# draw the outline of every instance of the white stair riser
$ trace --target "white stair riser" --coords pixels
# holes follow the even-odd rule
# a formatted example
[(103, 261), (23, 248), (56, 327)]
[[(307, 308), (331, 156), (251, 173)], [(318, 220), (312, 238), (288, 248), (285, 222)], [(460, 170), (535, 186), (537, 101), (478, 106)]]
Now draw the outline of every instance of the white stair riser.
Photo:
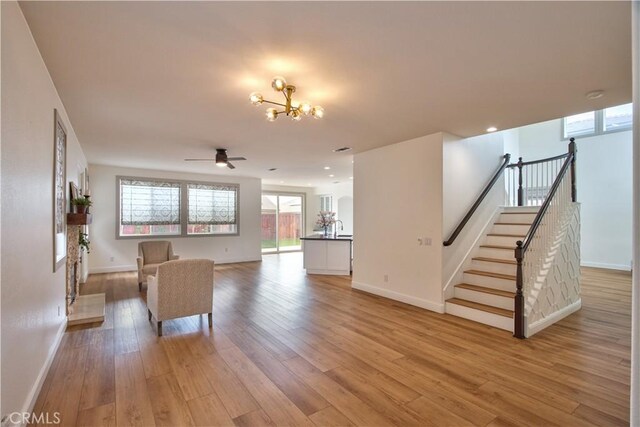
[(515, 260), (515, 245), (514, 249), (504, 250), (506, 249), (483, 248), (479, 248), (475, 256), (481, 257), (501, 259), (508, 260)]
[(508, 234), (513, 234), (526, 235), (530, 228), (530, 225), (515, 225), (495, 224), (492, 228), (491, 233)]
[(489, 245), (507, 246), (515, 248), (516, 246), (516, 242), (523, 239), (523, 237), (498, 236), (486, 235), (484, 244)]
[(509, 280), (492, 277), (478, 275), (474, 274), (464, 273), (463, 278), (464, 283), (487, 287), (497, 289), (513, 292), (516, 290), (515, 280)]
[(496, 273), (514, 275), (516, 274), (516, 265), (476, 260), (472, 260), (472, 269)]
[(447, 302), (445, 309), (446, 313), (488, 325), (498, 328), (513, 332), (513, 320), (514, 319), (490, 313), (459, 305)]
[(536, 215), (540, 208), (540, 206), (530, 206), (524, 207), (513, 206), (509, 207), (505, 207), (503, 211), (504, 212), (510, 212), (529, 213), (536, 213)]
[(456, 298), (462, 299), (475, 302), (482, 304), (500, 308), (510, 310), (514, 310), (514, 299), (507, 297), (481, 292), (463, 288), (455, 287), (454, 293)]
[(536, 215), (537, 214), (501, 214), (498, 222), (517, 223), (532, 223)]

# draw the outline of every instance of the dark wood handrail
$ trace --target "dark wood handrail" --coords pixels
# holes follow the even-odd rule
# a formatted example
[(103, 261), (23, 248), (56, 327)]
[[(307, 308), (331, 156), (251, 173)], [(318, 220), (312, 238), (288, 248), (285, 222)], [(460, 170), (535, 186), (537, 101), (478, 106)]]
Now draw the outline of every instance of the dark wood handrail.
[[(577, 202), (576, 177), (576, 148), (575, 139), (571, 137), (567, 155), (561, 156), (566, 158), (544, 202), (540, 208), (531, 226), (524, 239), (516, 242), (515, 254), (516, 262), (516, 294), (514, 298), (514, 336), (521, 339), (525, 338), (524, 300), (523, 287), (524, 289), (523, 261), (525, 254), (549, 207), (568, 170), (571, 170), (571, 196), (572, 202)], [(521, 166), (523, 162), (519, 162)]]
[(521, 162), (509, 164), (507, 167), (510, 168), (514, 168), (520, 166), (518, 165), (524, 166), (548, 162), (565, 158), (569, 155), (569, 153), (565, 153), (563, 154), (543, 159), (525, 162)]
[(504, 161), (480, 195), (451, 235), (448, 240), (443, 242), (443, 246), (450, 246), (455, 240), (485, 198), (498, 180), (503, 172), (505, 170), (509, 163), (511, 155), (507, 153), (504, 156)]

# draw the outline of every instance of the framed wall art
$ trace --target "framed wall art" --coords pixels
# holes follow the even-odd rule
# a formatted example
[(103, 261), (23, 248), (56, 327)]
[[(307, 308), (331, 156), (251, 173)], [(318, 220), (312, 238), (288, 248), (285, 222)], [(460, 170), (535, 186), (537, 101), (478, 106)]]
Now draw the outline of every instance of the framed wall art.
[(66, 181), (66, 162), (67, 132), (58, 111), (54, 108), (54, 146), (53, 179), (53, 272), (57, 271), (59, 267), (65, 263), (67, 249), (66, 240), (66, 214), (67, 210), (66, 191), (67, 186)]

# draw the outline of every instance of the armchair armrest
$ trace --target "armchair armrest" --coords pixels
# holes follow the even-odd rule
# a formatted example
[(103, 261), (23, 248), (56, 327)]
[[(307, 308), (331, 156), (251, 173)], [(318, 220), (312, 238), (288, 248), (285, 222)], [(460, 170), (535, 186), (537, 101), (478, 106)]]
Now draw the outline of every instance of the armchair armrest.
[(147, 278), (147, 305), (148, 309), (152, 312), (154, 316), (158, 319), (158, 284), (157, 277), (149, 275)]
[(172, 254), (171, 256), (170, 254), (169, 260), (177, 260), (179, 259), (179, 255), (176, 255)]
[(138, 278), (139, 290), (141, 290), (141, 285), (143, 282), (143, 272), (142, 272), (144, 261), (142, 257), (138, 257), (136, 258), (138, 273)]
[(138, 257), (136, 258), (137, 266), (138, 270), (142, 270), (144, 262), (142, 257)]

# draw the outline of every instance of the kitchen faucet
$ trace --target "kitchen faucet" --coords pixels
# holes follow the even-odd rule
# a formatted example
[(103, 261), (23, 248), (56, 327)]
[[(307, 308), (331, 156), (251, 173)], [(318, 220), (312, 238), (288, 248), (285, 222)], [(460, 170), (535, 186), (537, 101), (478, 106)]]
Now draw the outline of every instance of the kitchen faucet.
[(336, 225), (334, 227), (334, 238), (337, 238), (337, 224), (339, 221), (340, 225), (340, 231), (343, 231), (344, 227), (343, 226), (343, 222), (340, 220), (336, 220), (335, 223)]

